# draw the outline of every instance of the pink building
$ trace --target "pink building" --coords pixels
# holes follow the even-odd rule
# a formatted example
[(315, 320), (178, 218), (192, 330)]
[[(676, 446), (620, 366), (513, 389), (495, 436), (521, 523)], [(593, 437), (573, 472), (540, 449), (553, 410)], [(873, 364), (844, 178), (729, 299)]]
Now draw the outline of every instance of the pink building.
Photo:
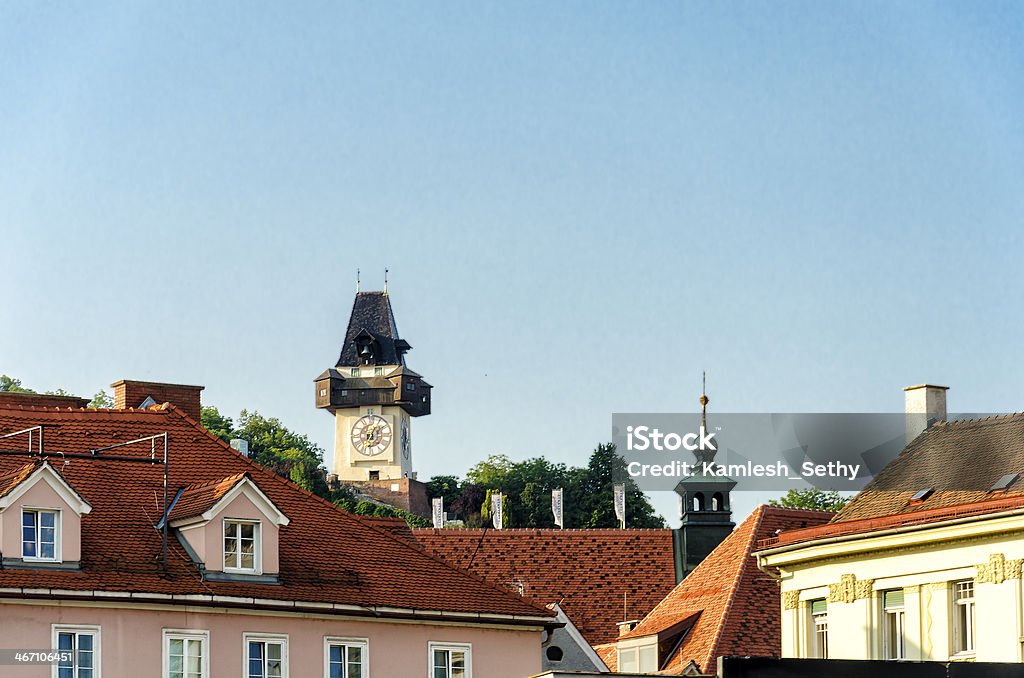
[(168, 404), (137, 410), (94, 410), (13, 404), (0, 393), (0, 448), (0, 650), (60, 650), (66, 659), (52, 664), (5, 665), (0, 670), (3, 677), (112, 678), (162, 677), (167, 678), (366, 678), (519, 678), (540, 672), (541, 633), (554, 625), (554, 613), (444, 562), (374, 521), (346, 513), (254, 463), (214, 437), (180, 410)]

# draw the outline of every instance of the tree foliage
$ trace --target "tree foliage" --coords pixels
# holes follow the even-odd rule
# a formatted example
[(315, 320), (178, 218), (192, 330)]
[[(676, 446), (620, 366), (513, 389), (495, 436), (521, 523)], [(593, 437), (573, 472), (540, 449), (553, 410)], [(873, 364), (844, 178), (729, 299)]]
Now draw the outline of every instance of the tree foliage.
[(23, 387), (21, 380), (2, 374), (0, 377), (0, 392), (11, 392), (32, 393), (36, 392), (31, 389)]
[(88, 405), (89, 408), (100, 409), (110, 409), (114, 407), (114, 402), (113, 397), (104, 390), (101, 390), (96, 393)]
[(826, 511), (838, 511), (849, 501), (851, 497), (844, 497), (837, 491), (826, 491), (815, 488), (807, 489), (790, 489), (784, 496), (769, 501), (769, 505), (790, 508), (797, 508)]
[[(444, 496), (446, 509), (456, 514), (469, 526), (489, 525), (491, 493), (500, 491), (505, 497), (504, 509), (505, 523), (509, 527), (555, 528), (551, 507), (551, 489), (564, 488), (564, 509), (565, 527), (582, 528), (617, 527), (619, 523), (614, 514), (613, 497), (614, 478), (623, 476), (624, 463), (612, 444), (603, 444), (594, 450), (585, 468), (570, 467), (538, 457), (516, 462), (505, 455), (492, 455), (471, 467), (462, 483), (452, 476), (437, 476), (428, 483), (428, 493), (430, 497)], [(664, 527), (664, 521), (655, 511), (643, 493), (632, 483), (626, 483), (627, 525), (631, 527)]]

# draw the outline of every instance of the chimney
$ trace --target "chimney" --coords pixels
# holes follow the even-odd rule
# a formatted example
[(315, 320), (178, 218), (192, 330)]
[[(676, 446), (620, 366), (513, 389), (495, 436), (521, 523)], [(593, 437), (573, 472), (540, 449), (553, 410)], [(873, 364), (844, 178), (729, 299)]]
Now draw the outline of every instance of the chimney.
[(197, 422), (201, 420), (201, 403), (200, 394), (204, 387), (200, 386), (128, 380), (120, 380), (110, 385), (114, 391), (114, 409), (139, 408), (156, 404), (171, 403), (185, 414)]
[(926, 430), (936, 421), (945, 421), (947, 417), (947, 386), (923, 384), (904, 388), (905, 396), (906, 436), (907, 445), (921, 433)]
[(232, 438), (229, 443), (232, 448), (239, 452), (244, 456), (249, 457), (249, 448), (248, 443), (246, 440), (239, 438)]

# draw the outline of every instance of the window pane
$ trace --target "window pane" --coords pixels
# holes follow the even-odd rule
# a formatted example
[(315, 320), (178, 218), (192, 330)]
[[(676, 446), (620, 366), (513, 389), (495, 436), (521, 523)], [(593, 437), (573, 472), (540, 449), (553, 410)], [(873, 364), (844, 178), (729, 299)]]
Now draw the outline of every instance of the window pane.
[(73, 668), (62, 665), (58, 669), (58, 678), (74, 678), (73, 672)]
[(92, 651), (83, 650), (79, 650), (77, 657), (78, 661), (78, 666), (81, 668), (93, 668), (93, 655)]
[(280, 660), (282, 657), (282, 645), (278, 643), (267, 643), (266, 650), (268, 659), (273, 660)]
[(23, 557), (36, 557), (36, 552), (35, 545), (34, 541), (30, 542), (27, 541), (23, 543)]
[(56, 514), (51, 512), (43, 512), (39, 514), (40, 521), (40, 525), (45, 528), (49, 528), (51, 529), (55, 527), (55, 518)]
[(23, 527), (30, 527), (34, 528), (36, 523), (35, 524), (36, 514), (30, 511), (25, 511), (22, 515), (23, 521), (22, 523)]
[(460, 651), (450, 651), (451, 660), (451, 664), (453, 669), (465, 669), (465, 653)]
[(362, 678), (362, 648), (358, 646), (350, 646), (348, 649), (348, 674), (345, 678)]
[(57, 648), (58, 650), (71, 651), (74, 649), (74, 634), (62, 632), (58, 634), (58, 643)]
[(51, 542), (49, 543), (42, 543), (40, 546), (40, 550), (39, 557), (46, 559), (55, 559), (55, 545)]
[(225, 538), (237, 538), (238, 528), (238, 524), (231, 522), (225, 522)]
[(93, 678), (93, 668), (80, 668), (78, 674), (77, 678)]
[(169, 663), (170, 673), (172, 677), (179, 677), (183, 675), (183, 657), (172, 653), (169, 656)]
[(255, 569), (254, 558), (254, 553), (252, 544), (251, 543), (247, 545), (243, 545), (241, 556), (239, 560), (239, 567), (246, 569)]
[(88, 633), (78, 635), (78, 643), (81, 650), (87, 651), (91, 651), (93, 648), (93, 642), (94, 638), (92, 634)]
[(244, 539), (250, 539), (250, 540), (254, 538), (254, 531), (255, 525), (251, 523), (245, 524), (244, 523), (240, 525), (241, 533), (241, 537)]

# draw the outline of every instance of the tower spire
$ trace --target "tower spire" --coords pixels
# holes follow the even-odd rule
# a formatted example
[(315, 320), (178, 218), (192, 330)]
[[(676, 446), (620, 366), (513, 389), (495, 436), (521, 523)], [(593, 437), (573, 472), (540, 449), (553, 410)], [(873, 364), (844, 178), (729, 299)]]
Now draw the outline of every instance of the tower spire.
[(710, 401), (706, 394), (706, 370), (702, 372), (702, 393), (699, 399), (701, 407), (701, 425), (707, 430), (707, 421), (706, 417), (707, 411), (707, 406)]
[(388, 292), (388, 275), (389, 271), (386, 267), (385, 269), (384, 276), (384, 288), (383, 290), (386, 295)]
[(357, 267), (357, 270), (356, 290), (357, 295), (360, 291), (360, 271)]

